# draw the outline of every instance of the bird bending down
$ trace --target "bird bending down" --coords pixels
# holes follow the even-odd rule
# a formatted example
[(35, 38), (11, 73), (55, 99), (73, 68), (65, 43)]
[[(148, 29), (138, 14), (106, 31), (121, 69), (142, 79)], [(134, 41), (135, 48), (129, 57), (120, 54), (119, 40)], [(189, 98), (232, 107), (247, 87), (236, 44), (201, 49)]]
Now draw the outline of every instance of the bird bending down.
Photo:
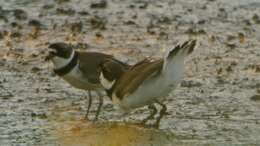
[(128, 112), (133, 109), (147, 105), (149, 109), (152, 109), (151, 115), (142, 121), (145, 123), (154, 116), (157, 112), (154, 103), (159, 104), (162, 108), (159, 116), (154, 124), (157, 128), (161, 119), (166, 112), (166, 106), (162, 102), (165, 97), (178, 85), (182, 79), (184, 75), (184, 61), (185, 57), (189, 55), (193, 50), (196, 44), (196, 40), (190, 40), (185, 42), (181, 45), (178, 45), (173, 49), (167, 53), (164, 59), (154, 60), (156, 61), (150, 61), (146, 59), (136, 64), (123, 73), (121, 77), (114, 79), (107, 77), (113, 72), (109, 72), (106, 67), (101, 66), (102, 70), (100, 75), (100, 79), (101, 83), (104, 87), (111, 98), (114, 104), (120, 107), (124, 112)]
[(104, 90), (103, 86), (100, 83), (99, 77), (100, 73), (100, 65), (104, 66), (111, 71), (110, 78), (114, 80), (120, 76), (129, 66), (126, 64), (117, 60), (110, 55), (94, 52), (80, 52), (73, 50), (71, 45), (63, 43), (54, 43), (49, 45), (49, 55), (46, 57), (53, 62), (54, 66), (54, 72), (66, 81), (71, 85), (76, 88), (86, 90), (88, 91), (88, 104), (86, 113), (85, 118), (88, 119), (89, 110), (90, 110), (92, 102), (92, 98), (91, 91), (96, 91), (99, 97), (99, 102), (94, 121), (97, 120), (103, 103), (103, 99), (101, 93), (102, 90)]

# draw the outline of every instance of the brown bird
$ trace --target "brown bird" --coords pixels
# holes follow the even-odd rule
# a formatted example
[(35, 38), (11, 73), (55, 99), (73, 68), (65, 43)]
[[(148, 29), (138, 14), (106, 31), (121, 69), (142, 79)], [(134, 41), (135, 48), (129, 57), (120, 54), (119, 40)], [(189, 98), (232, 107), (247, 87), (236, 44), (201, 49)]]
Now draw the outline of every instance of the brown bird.
[(86, 113), (85, 118), (88, 119), (89, 110), (90, 110), (92, 102), (92, 98), (91, 91), (96, 91), (99, 97), (99, 103), (94, 120), (97, 120), (103, 103), (103, 99), (101, 93), (104, 89), (100, 82), (99, 78), (101, 69), (100, 70), (100, 65), (105, 66), (111, 71), (111, 79), (115, 80), (120, 77), (123, 72), (130, 66), (120, 61), (115, 59), (113, 56), (105, 54), (94, 52), (80, 52), (73, 50), (71, 45), (58, 42), (60, 43), (54, 43), (49, 45), (49, 54), (47, 58), (53, 62), (54, 66), (54, 72), (71, 85), (76, 88), (86, 90), (88, 91), (88, 104)]
[(153, 126), (158, 126), (161, 119), (166, 112), (167, 108), (162, 102), (165, 97), (178, 85), (182, 79), (184, 75), (184, 61), (185, 57), (189, 55), (193, 50), (196, 44), (196, 40), (191, 40), (185, 42), (181, 45), (176, 46), (175, 48), (168, 52), (164, 59), (160, 59), (155, 61), (150, 61), (146, 59), (129, 68), (128, 70), (124, 72), (120, 78), (112, 78), (111, 76), (113, 73), (106, 66), (101, 66), (102, 70), (100, 75), (100, 79), (101, 83), (107, 90), (108, 95), (110, 96), (114, 104), (120, 107), (126, 113), (133, 109), (147, 105), (149, 105), (148, 107), (153, 110), (151, 114), (141, 122), (146, 123), (149, 119), (153, 118), (157, 111), (153, 103), (158, 103), (162, 108), (159, 116)]

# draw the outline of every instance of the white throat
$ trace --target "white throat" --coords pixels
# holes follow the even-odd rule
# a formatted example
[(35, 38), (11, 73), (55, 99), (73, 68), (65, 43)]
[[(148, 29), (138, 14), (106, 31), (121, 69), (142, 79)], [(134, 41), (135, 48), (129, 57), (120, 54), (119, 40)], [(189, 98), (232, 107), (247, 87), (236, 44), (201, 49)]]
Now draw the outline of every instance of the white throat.
[(69, 58), (67, 59), (61, 57), (55, 56), (52, 58), (52, 61), (56, 69), (57, 69), (61, 68), (65, 66), (71, 62), (75, 54), (75, 51), (73, 50)]

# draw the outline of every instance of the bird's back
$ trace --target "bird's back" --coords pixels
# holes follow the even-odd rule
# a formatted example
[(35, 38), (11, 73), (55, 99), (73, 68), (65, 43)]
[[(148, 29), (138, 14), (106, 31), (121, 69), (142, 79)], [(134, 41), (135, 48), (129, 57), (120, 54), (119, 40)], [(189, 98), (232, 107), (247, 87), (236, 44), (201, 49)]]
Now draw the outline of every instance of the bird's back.
[(111, 77), (114, 78), (118, 78), (129, 66), (126, 64), (114, 58), (113, 56), (105, 54), (93, 52), (85, 52), (81, 54), (79, 58), (80, 62), (80, 63), (79, 67), (83, 74), (88, 78), (90, 82), (97, 83), (99, 83), (99, 79), (101, 68), (100, 70), (101, 65), (106, 67), (107, 69), (111, 71)]

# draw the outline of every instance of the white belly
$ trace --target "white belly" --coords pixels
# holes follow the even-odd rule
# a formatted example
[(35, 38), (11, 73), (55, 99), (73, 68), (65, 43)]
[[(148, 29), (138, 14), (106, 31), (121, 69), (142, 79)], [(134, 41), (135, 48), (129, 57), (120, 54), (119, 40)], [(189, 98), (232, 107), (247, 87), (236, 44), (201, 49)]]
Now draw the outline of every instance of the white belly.
[(67, 74), (62, 77), (65, 81), (66, 81), (71, 85), (76, 88), (87, 90), (95, 90), (100, 89), (103, 87), (99, 84), (94, 84), (90, 83), (86, 77), (84, 77), (84, 76), (79, 69), (77, 65), (74, 69)]

